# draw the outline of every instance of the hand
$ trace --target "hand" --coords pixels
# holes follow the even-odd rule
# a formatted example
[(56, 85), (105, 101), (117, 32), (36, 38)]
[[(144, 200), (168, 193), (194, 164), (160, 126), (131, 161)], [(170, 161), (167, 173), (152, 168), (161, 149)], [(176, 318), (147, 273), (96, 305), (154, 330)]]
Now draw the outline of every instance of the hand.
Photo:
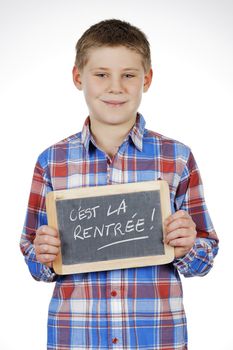
[(34, 241), (34, 245), (35, 249), (36, 257), (39, 262), (46, 265), (51, 268), (54, 261), (59, 252), (60, 248), (60, 240), (58, 237), (58, 232), (54, 229), (46, 225), (39, 227), (37, 231), (36, 232), (36, 237)]
[(166, 219), (164, 223), (166, 235), (165, 239), (165, 243), (175, 248), (175, 258), (180, 258), (187, 254), (192, 247), (194, 245), (197, 233), (196, 230), (196, 226), (190, 215), (186, 211), (180, 210), (174, 214), (170, 216)]

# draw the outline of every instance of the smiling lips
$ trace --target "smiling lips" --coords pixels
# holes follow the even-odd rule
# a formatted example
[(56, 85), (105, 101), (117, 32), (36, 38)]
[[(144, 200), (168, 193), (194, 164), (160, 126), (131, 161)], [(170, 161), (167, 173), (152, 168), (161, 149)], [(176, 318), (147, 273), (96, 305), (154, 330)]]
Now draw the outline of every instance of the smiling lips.
[(114, 107), (117, 107), (121, 106), (126, 103), (126, 101), (112, 100), (102, 100), (102, 103), (103, 101), (106, 105)]

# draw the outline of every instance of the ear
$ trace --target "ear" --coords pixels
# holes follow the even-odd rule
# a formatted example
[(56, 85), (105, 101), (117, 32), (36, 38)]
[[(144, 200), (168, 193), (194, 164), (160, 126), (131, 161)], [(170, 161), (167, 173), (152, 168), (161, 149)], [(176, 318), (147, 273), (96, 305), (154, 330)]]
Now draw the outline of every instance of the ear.
[(82, 90), (82, 84), (81, 73), (79, 69), (78, 70), (77, 66), (74, 66), (72, 72), (73, 77), (73, 81), (78, 90)]
[(151, 67), (149, 71), (148, 72), (148, 73), (145, 74), (144, 79), (144, 83), (143, 92), (147, 92), (151, 84), (153, 75), (153, 71)]

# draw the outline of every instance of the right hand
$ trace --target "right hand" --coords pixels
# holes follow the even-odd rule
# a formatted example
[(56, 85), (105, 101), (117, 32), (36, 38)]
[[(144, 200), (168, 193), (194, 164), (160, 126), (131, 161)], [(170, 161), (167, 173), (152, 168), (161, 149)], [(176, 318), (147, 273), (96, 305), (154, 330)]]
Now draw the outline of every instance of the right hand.
[(53, 263), (57, 256), (60, 250), (60, 246), (61, 244), (60, 240), (58, 236), (58, 231), (53, 228), (46, 225), (42, 225), (44, 226), (39, 227), (36, 232), (36, 236), (34, 240), (34, 244), (36, 256), (37, 260), (41, 263), (46, 265), (51, 268), (52, 268)]

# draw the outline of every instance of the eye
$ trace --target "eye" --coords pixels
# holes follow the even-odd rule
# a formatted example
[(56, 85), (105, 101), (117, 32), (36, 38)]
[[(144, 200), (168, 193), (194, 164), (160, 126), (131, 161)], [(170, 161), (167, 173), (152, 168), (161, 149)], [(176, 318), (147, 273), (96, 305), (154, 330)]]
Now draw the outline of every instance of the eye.
[(100, 78), (103, 78), (107, 77), (107, 74), (105, 73), (97, 73), (94, 75)]
[(134, 75), (132, 74), (126, 73), (128, 74), (123, 75), (128, 79), (130, 79), (134, 77)]

